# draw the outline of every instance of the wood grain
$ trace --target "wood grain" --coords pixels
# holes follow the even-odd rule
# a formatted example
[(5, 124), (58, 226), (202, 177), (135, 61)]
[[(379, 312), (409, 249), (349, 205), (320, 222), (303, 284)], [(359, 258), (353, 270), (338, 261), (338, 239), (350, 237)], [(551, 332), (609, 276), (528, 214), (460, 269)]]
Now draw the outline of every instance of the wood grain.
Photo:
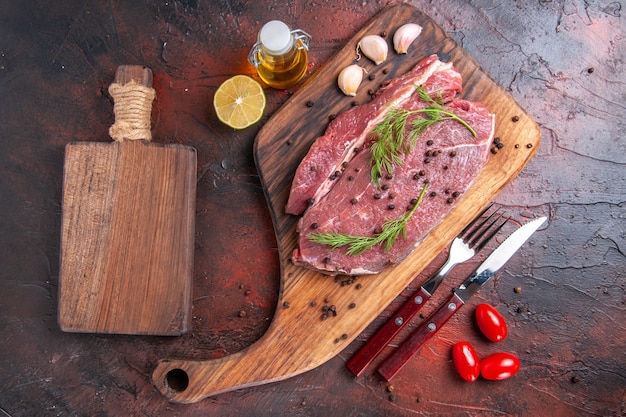
[[(58, 321), (63, 331), (129, 334), (179, 335), (189, 331), (192, 295), (196, 172), (196, 154), (194, 149), (186, 146), (157, 144), (144, 140), (124, 140), (111, 143), (77, 142), (66, 145), (63, 187)], [(116, 83), (125, 84), (133, 79), (151, 87), (153, 73), (145, 67), (123, 66), (117, 70)]]
[[(282, 274), (278, 307), (269, 329), (261, 339), (243, 351), (215, 360), (168, 359), (160, 361), (152, 376), (155, 387), (173, 402), (194, 402), (211, 395), (231, 390), (284, 379), (314, 368), (338, 354), (379, 314), (452, 239), (479, 212), (517, 175), (533, 156), (540, 141), (540, 129), (526, 112), (500, 87), (451, 39), (428, 17), (412, 6), (405, 4), (394, 4), (384, 8), (351, 39), (344, 47), (306, 82), (265, 125), (257, 136), (254, 149), (256, 161), (270, 209), (278, 241)], [(284, 209), (295, 170), (312, 143), (325, 129), (331, 116), (349, 108), (355, 100), (361, 104), (369, 100), (369, 90), (378, 88), (383, 81), (403, 74), (424, 57), (435, 52), (442, 61), (452, 61), (464, 78), (463, 98), (481, 102), (496, 115), (496, 136), (501, 138), (504, 148), (494, 155), (473, 185), (442, 224), (437, 227), (406, 260), (397, 266), (374, 276), (362, 277), (345, 285), (333, 278), (293, 265), (290, 261), (291, 254), (297, 243), (296, 225), (298, 218), (284, 214)], [(415, 22), (423, 26), (423, 32), (406, 55), (396, 55), (392, 52), (385, 63), (376, 67), (370, 62), (361, 62), (373, 79), (366, 78), (355, 98), (345, 97), (336, 86), (336, 78), (341, 69), (353, 62), (357, 42), (364, 35), (386, 32), (389, 43), (394, 30), (406, 22)], [(338, 315), (322, 321), (320, 307), (335, 304)]]

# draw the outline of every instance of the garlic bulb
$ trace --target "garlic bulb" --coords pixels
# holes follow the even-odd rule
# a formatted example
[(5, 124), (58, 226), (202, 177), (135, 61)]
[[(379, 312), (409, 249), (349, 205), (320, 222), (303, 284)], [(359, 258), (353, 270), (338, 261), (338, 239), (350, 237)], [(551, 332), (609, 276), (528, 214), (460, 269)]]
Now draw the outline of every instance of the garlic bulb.
[(393, 39), (394, 47), (395, 51), (399, 54), (406, 54), (408, 49), (411, 44), (420, 34), (422, 30), (422, 27), (416, 24), (412, 23), (408, 23), (398, 28), (394, 34)]
[(357, 64), (352, 64), (341, 71), (338, 77), (338, 85), (344, 94), (350, 96), (355, 96), (358, 88), (361, 83), (365, 70)]
[(359, 48), (363, 53), (363, 54), (373, 61), (377, 65), (381, 64), (386, 58), (388, 53), (388, 46), (386, 41), (381, 36), (375, 35), (367, 35), (361, 39), (357, 46), (357, 55)]

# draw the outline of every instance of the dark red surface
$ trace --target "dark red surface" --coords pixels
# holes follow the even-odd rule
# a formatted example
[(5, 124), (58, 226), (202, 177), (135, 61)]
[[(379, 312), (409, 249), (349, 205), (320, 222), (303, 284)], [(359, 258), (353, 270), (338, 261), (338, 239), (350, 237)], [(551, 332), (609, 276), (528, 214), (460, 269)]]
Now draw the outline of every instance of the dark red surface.
[[(343, 364), (404, 300), (401, 296), (343, 353), (316, 369), (285, 381), (222, 394), (191, 405), (169, 404), (152, 386), (148, 378), (157, 360), (166, 357), (215, 358), (244, 349), (264, 334), (276, 306), (280, 273), (273, 229), (252, 156), (252, 143), (260, 127), (287, 98), (290, 93), (267, 90), (268, 105), (262, 123), (243, 131), (235, 132), (216, 121), (211, 102), (216, 87), (231, 74), (254, 74), (245, 57), (263, 23), (276, 17), (312, 34), (310, 73), (316, 70), (386, 3), (381, 1), (280, 2), (276, 1), (48, 2), (0, 1), (0, 219), (0, 416), (142, 415), (147, 416), (402, 416), (407, 415), (498, 416), (502, 415), (613, 416), (626, 414), (626, 278), (625, 203), (626, 125), (624, 117), (625, 29), (620, 2), (588, 2), (518, 1), (504, 6), (497, 2), (449, 0), (414, 3), (448, 31), (541, 125), (543, 139), (538, 153), (517, 179), (497, 198), (513, 213), (549, 216), (549, 223), (397, 375), (391, 388), (371, 370), (354, 379)], [(193, 317), (193, 331), (183, 337), (165, 338), (61, 333), (56, 321), (63, 147), (72, 140), (105, 141), (113, 116), (111, 99), (106, 91), (119, 64), (141, 64), (152, 68), (157, 96), (153, 112), (154, 140), (194, 146), (198, 151), (198, 188)], [(450, 356), (453, 343), (470, 340), (480, 357), (503, 350), (515, 353), (521, 360), (521, 371), (506, 381), (465, 383), (456, 373)], [(483, 301), (495, 306), (510, 324), (507, 339), (497, 345), (483, 338), (473, 322), (474, 307)], [(456, 268), (456, 277), (444, 283), (431, 303), (436, 306), (476, 263)], [(446, 259), (444, 254), (407, 288), (406, 297)], [(395, 339), (387, 354), (421, 322), (418, 318)]]

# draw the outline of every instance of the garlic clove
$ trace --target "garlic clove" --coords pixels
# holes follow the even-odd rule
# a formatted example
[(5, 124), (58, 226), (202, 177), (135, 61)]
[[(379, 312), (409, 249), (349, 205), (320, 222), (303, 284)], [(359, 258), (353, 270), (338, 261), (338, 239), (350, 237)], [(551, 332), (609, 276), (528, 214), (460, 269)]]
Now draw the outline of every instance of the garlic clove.
[(408, 23), (398, 28), (394, 34), (393, 38), (393, 42), (395, 51), (399, 54), (406, 54), (409, 47), (412, 43), (420, 34), (422, 30), (422, 27), (416, 24), (412, 23)]
[(363, 54), (373, 61), (377, 65), (381, 64), (386, 58), (388, 53), (388, 46), (386, 41), (381, 36), (375, 35), (368, 35), (363, 37), (360, 41), (357, 46), (357, 55), (360, 48)]
[(344, 94), (350, 96), (355, 96), (358, 88), (363, 78), (363, 74), (365, 71), (363, 68), (356, 64), (352, 64), (341, 71), (338, 77), (338, 85)]

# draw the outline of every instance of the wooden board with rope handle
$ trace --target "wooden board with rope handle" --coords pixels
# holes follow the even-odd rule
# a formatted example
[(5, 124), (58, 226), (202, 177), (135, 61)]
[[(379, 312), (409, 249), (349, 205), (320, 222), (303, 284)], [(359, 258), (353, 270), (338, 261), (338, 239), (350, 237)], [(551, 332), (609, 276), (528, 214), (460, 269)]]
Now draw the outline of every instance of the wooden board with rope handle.
[(119, 66), (109, 91), (114, 99), (115, 123), (108, 132), (115, 140), (111, 142), (73, 142), (66, 146), (63, 184), (58, 321), (63, 331), (113, 334), (179, 335), (189, 331), (191, 319), (196, 184), (196, 152), (193, 148), (176, 144), (151, 143), (150, 123), (153, 95), (151, 69), (140, 66)]

